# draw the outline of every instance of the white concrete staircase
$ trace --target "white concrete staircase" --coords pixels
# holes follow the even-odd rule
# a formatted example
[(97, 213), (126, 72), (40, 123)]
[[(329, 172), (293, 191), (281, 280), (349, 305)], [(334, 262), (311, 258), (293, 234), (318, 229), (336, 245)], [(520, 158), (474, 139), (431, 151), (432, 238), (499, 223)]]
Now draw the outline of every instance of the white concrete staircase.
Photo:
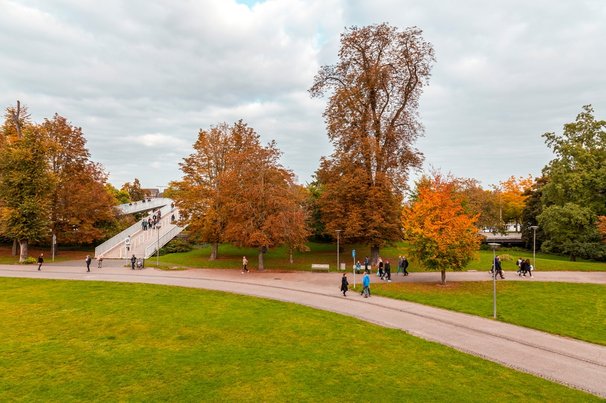
[[(155, 229), (149, 228), (144, 231), (142, 225), (142, 220), (147, 220), (148, 216), (134, 224), (95, 248), (95, 256), (97, 259), (101, 257), (105, 259), (125, 259), (130, 258), (133, 254), (138, 258), (148, 258), (154, 254), (157, 249), (165, 245), (186, 228), (181, 227), (171, 220), (173, 214), (177, 219), (179, 215), (178, 209), (173, 207), (173, 200), (166, 198), (156, 198), (144, 203), (140, 202), (128, 204), (124, 204), (117, 207), (121, 214), (130, 214), (138, 212), (150, 211), (155, 208), (160, 208), (161, 219)], [(130, 245), (127, 251), (126, 239), (130, 235)]]

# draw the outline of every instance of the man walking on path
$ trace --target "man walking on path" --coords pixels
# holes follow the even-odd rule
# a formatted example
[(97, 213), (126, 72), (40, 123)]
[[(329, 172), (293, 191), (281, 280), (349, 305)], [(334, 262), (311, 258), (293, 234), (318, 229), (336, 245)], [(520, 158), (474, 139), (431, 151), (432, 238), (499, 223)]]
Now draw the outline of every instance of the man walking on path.
[(407, 268), (409, 264), (408, 261), (405, 256), (402, 256), (402, 259), (400, 263), (403, 275), (406, 276), (408, 276), (409, 272), (408, 274)]
[(135, 270), (135, 265), (137, 260), (135, 254), (133, 254), (130, 260), (131, 262), (131, 269), (134, 270)]
[(501, 279), (504, 279), (501, 263), (500, 256), (496, 256), (494, 262), (494, 269), (495, 271), (494, 276), (497, 277), (495, 276), (499, 275)]
[(38, 258), (37, 260), (38, 266), (38, 271), (42, 270), (41, 269), (41, 267), (44, 261), (43, 257), (43, 253), (41, 253)]
[(385, 273), (383, 278), (389, 282), (391, 282), (391, 266), (389, 260), (386, 260), (384, 267), (384, 271)]
[(90, 266), (92, 259), (90, 256), (91, 255), (87, 255), (85, 260), (87, 268), (87, 272), (90, 272)]

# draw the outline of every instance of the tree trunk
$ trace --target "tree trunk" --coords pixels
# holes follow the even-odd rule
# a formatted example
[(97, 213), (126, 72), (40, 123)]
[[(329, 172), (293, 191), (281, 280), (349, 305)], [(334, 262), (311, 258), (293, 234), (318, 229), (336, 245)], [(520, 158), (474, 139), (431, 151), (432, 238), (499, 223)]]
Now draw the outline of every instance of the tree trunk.
[(572, 254), (570, 256), (570, 261), (575, 262), (576, 262), (576, 255)]
[(379, 253), (379, 246), (371, 246), (371, 263), (372, 265), (376, 265), (378, 261)]
[(211, 253), (209, 259), (210, 260), (216, 260), (218, 255), (218, 250), (219, 244), (217, 243), (211, 243)]
[(15, 238), (13, 241), (12, 250), (12, 256), (16, 256), (17, 254), (17, 248), (18, 242)]
[(444, 285), (446, 284), (446, 274), (445, 269), (442, 269), (441, 272), (441, 284)]
[(264, 250), (263, 248), (259, 248), (258, 259), (258, 271), (264, 271)]
[(294, 263), (293, 256), (293, 248), (291, 248), (293, 247), (289, 248), (289, 260), (290, 264), (293, 264)]
[(20, 248), (20, 255), (19, 262), (24, 262), (28, 257), (28, 240), (26, 239), (22, 240), (19, 240)]

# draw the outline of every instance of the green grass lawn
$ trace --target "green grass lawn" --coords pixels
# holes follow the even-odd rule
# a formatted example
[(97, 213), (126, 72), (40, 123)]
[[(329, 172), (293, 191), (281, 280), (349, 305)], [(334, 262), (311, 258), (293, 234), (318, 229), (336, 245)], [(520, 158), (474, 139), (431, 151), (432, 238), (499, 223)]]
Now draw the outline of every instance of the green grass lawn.
[(351, 318), (296, 305), (223, 293), (157, 285), (14, 279), (1, 278), (0, 286), (0, 401), (330, 401), (524, 401), (601, 401), (595, 397), (432, 343), (415, 338), (397, 330), (383, 328)]
[[(256, 268), (258, 251), (254, 248), (238, 248), (224, 243), (219, 249), (219, 258), (214, 261), (209, 261), (210, 247), (200, 247), (189, 252), (164, 255), (160, 257), (160, 263), (165, 267), (178, 266), (187, 267), (240, 269), (242, 256), (246, 254), (251, 268)], [(336, 244), (309, 243), (310, 252), (294, 252), (294, 264), (289, 263), (288, 250), (284, 247), (272, 248), (265, 256), (265, 263), (266, 269), (275, 270), (310, 270), (311, 263), (327, 263), (331, 265), (331, 270), (336, 270)], [(538, 253), (536, 257), (536, 270), (541, 271), (606, 271), (606, 262), (596, 262), (580, 260), (576, 262), (571, 262), (561, 256)], [(503, 270), (517, 270), (515, 263), (518, 257), (528, 258), (532, 259), (532, 252), (517, 248), (503, 248), (497, 252), (510, 260), (503, 260)], [(357, 259), (363, 262), (364, 256), (369, 254), (369, 248), (362, 245), (345, 245), (342, 250), (340, 261), (345, 263), (350, 270), (353, 264), (351, 250), (356, 249)], [(489, 270), (491, 266), (493, 257), (492, 251), (483, 251), (478, 252), (478, 256), (467, 265), (466, 270)], [(389, 259), (397, 265), (398, 255), (408, 255), (408, 243), (400, 243), (395, 246), (381, 249), (381, 254), (384, 259)], [(414, 259), (408, 257), (411, 264), (409, 271), (418, 271), (422, 270)], [(155, 258), (149, 260), (149, 264), (155, 265)]]
[[(595, 343), (606, 345), (606, 286), (597, 284), (581, 284), (538, 282), (497, 282), (497, 318), (502, 321)], [(416, 283), (377, 283), (373, 276), (371, 287), (373, 294), (420, 303), (485, 317), (493, 317), (492, 282), (451, 282), (443, 286), (438, 284)]]

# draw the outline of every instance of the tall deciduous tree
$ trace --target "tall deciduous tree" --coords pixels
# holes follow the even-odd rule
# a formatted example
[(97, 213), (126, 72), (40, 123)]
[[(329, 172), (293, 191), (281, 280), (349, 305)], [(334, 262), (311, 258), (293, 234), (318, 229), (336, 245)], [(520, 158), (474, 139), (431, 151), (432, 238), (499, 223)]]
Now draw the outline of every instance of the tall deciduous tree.
[(41, 239), (48, 233), (49, 194), (54, 185), (47, 165), (45, 151), (38, 127), (30, 122), (25, 108), (8, 108), (1, 137), (0, 156), (0, 226), (3, 233), (9, 238), (18, 240), (20, 248), (20, 262), (27, 260), (29, 242)]
[(253, 129), (240, 122), (236, 135), (236, 145), (229, 155), (229, 162), (220, 178), (219, 193), (226, 210), (229, 214), (224, 234), (226, 240), (240, 246), (258, 248), (258, 270), (264, 270), (264, 255), (269, 248), (286, 244), (292, 247), (297, 246), (309, 233), (305, 225), (307, 218), (304, 211), (300, 194), (296, 189), (293, 173), (280, 166), (279, 161), (280, 153), (274, 142), (262, 147), (258, 136)]
[(50, 226), (61, 243), (90, 243), (107, 237), (116, 224), (116, 215), (113, 209), (116, 201), (108, 192), (105, 187), (107, 177), (100, 165), (90, 161), (90, 154), (86, 146), (86, 141), (81, 129), (72, 125), (62, 116), (55, 114), (52, 119), (45, 119), (40, 126), (40, 133), (43, 139), (50, 171), (54, 178), (55, 186), (49, 196), (51, 212), (50, 219)]
[[(547, 239), (541, 247), (549, 251), (565, 253), (574, 259), (578, 256), (592, 258), (604, 258), (604, 248), (596, 238), (596, 226), (597, 216), (606, 214), (606, 120), (595, 120), (593, 108), (587, 104), (573, 123), (564, 124), (563, 134), (548, 133), (544, 134), (547, 144), (557, 156), (544, 168), (543, 173), (548, 180), (542, 189), (543, 212), (536, 218), (544, 228)], [(569, 234), (572, 230), (575, 236), (559, 236)]]
[(234, 126), (230, 126), (226, 123), (222, 123), (207, 130), (200, 130), (194, 147), (194, 153), (184, 159), (180, 166), (184, 174), (183, 179), (171, 183), (173, 196), (181, 211), (181, 215), (187, 223), (190, 234), (199, 241), (206, 242), (211, 245), (211, 260), (216, 259), (218, 254), (218, 246), (222, 242), (228, 215), (219, 192), (220, 177), (225, 172), (229, 159), (230, 154), (236, 151), (237, 143), (247, 136), (247, 128), (243, 122), (239, 121)]
[(411, 244), (411, 252), (428, 270), (441, 270), (441, 283), (446, 283), (446, 269), (460, 270), (466, 265), (479, 248), (480, 238), (475, 225), (477, 217), (466, 214), (463, 207), (464, 199), (463, 195), (457, 191), (457, 182), (451, 178), (445, 178), (436, 174), (432, 180), (422, 182), (417, 190), (418, 196), (412, 204), (404, 209), (402, 216), (402, 223), (407, 236)]
[(326, 119), (328, 135), (335, 148), (331, 157), (323, 161), (316, 178), (324, 191), (319, 199), (326, 231), (331, 234), (340, 228), (345, 239), (370, 244), (372, 255), (376, 257), (381, 246), (401, 238), (401, 231), (398, 225), (402, 192), (405, 187), (410, 168), (421, 166), (422, 155), (413, 147), (422, 130), (417, 111), (419, 98), (423, 87), (428, 81), (435, 54), (431, 44), (423, 40), (420, 28), (408, 28), (401, 31), (386, 24), (361, 27), (351, 27), (341, 37), (339, 61), (336, 65), (321, 67), (309, 92), (315, 97), (331, 93), (324, 115)]

